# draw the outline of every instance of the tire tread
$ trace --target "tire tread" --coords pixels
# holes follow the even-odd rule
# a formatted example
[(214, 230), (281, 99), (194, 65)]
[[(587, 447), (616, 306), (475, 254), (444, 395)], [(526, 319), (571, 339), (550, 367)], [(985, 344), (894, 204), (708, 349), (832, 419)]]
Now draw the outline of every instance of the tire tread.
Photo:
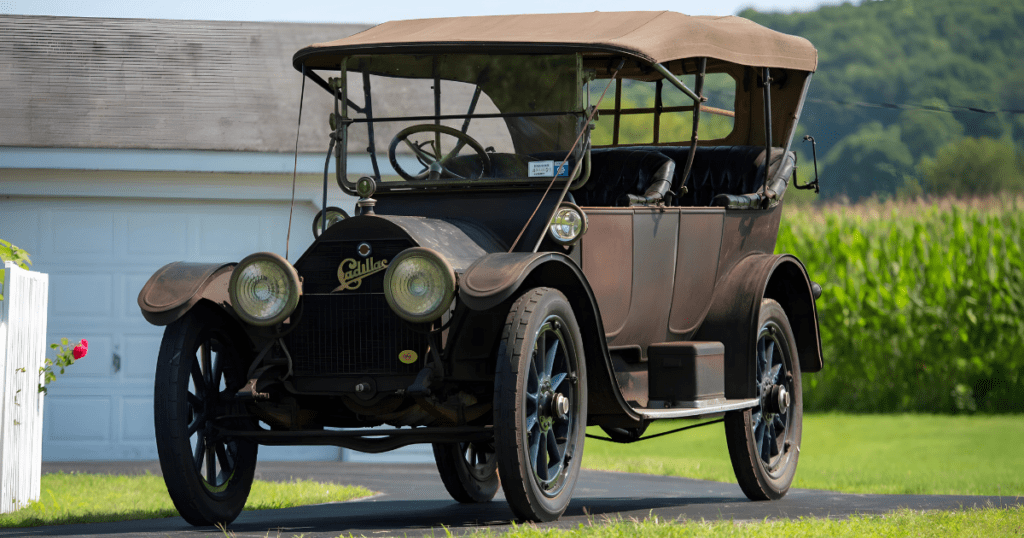
[(158, 455), (165, 484), (174, 506), (186, 521), (195, 526), (209, 526), (233, 521), (242, 510), (249, 494), (254, 476), (257, 445), (249, 445), (241, 449), (252, 453), (238, 455), (241, 475), (233, 478), (227, 494), (218, 500), (207, 494), (195, 470), (191, 450), (181, 451), (182, 445), (189, 445), (189, 438), (182, 438), (183, 431), (177, 427), (188, 404), (181, 399), (188, 390), (189, 374), (181, 370), (187, 344), (200, 337), (203, 328), (211, 324), (218, 325), (227, 333), (230, 326), (217, 314), (196, 308), (166, 327), (161, 343), (157, 364), (154, 391), (154, 424)]
[[(799, 455), (800, 438), (802, 427), (802, 395), (795, 393), (792, 407), (796, 412), (796, 445), (792, 455), (792, 469), (776, 480), (764, 475), (759, 456), (753, 448), (753, 434), (750, 427), (751, 410), (735, 411), (727, 413), (725, 419), (725, 428), (730, 458), (738, 484), (748, 499), (756, 501), (777, 500), (785, 496), (789, 489), (796, 471)], [(773, 299), (766, 298), (762, 300), (758, 326), (758, 330), (765, 324), (767, 318), (774, 317), (780, 321), (790, 346), (790, 370), (795, 376), (794, 388), (800, 389), (799, 360), (795, 346), (795, 340), (792, 329), (784, 310), (778, 302)]]
[[(576, 476), (571, 477), (565, 488), (557, 497), (556, 507), (552, 509), (534, 497), (531, 488), (533, 477), (524, 475), (529, 466), (523, 462), (520, 455), (525, 453), (522, 436), (517, 433), (510, 436), (502, 424), (513, 424), (524, 411), (522, 398), (517, 398), (519, 378), (517, 374), (521, 369), (524, 359), (524, 343), (529, 337), (530, 324), (540, 310), (553, 300), (563, 301), (568, 308), (568, 302), (559, 290), (552, 288), (538, 287), (525, 292), (512, 304), (502, 331), (495, 376), (495, 448), (498, 455), (499, 474), (503, 477), (501, 484), (511, 509), (520, 520), (535, 521), (554, 521), (562, 514), (575, 486)], [(585, 386), (585, 362), (579, 342), (574, 342), (580, 388)], [(582, 455), (584, 436), (580, 433), (571, 464), (578, 470), (578, 462)], [(581, 398), (581, 428), (585, 429), (586, 411), (586, 390), (577, 390), (577, 397)], [(578, 332), (574, 317), (571, 322)], [(510, 402), (514, 405), (505, 405), (500, 402)], [(507, 349), (511, 342), (512, 349)]]

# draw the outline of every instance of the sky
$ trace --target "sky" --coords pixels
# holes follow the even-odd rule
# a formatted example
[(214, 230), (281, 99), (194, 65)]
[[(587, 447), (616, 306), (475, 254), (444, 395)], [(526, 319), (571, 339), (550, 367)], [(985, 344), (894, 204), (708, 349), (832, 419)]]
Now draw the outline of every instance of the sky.
[(489, 0), (381, 0), (374, 2), (362, 0), (129, 0), (0, 0), (0, 14), (169, 19), (347, 23), (376, 23), (390, 20), (469, 15), (488, 15), (518, 13), (548, 13), (594, 11), (647, 10), (670, 10), (692, 15), (734, 15), (744, 8), (753, 7), (762, 11), (809, 11), (826, 2), (819, 0), (576, 0), (518, 0), (514, 3)]

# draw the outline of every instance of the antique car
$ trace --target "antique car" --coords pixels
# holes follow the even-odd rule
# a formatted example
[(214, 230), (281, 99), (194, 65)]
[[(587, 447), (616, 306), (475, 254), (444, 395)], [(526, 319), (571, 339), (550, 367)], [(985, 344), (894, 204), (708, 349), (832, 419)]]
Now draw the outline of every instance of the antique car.
[[(653, 420), (707, 419), (692, 426), (723, 423), (738, 484), (753, 501), (784, 497), (794, 478), (800, 451), (802, 406), (801, 374), (821, 370), (822, 358), (815, 301), (822, 291), (795, 256), (773, 254), (788, 185), (797, 183), (792, 142), (818, 54), (810, 43), (737, 17), (693, 17), (670, 12), (596, 13), (473, 17), (389, 22), (345, 38), (300, 49), (292, 64), (335, 112), (318, 120), (326, 147), (323, 206), (313, 225), (315, 241), (293, 264), (277, 253), (263, 252), (223, 264), (169, 263), (151, 277), (137, 300), (148, 322), (166, 327), (158, 359), (155, 388), (155, 434), (165, 483), (179, 513), (194, 526), (230, 522), (239, 514), (249, 494), (259, 445), (329, 445), (377, 454), (415, 443), (431, 443), (441, 479), (452, 497), (462, 503), (489, 502), (500, 485), (516, 519), (554, 521), (566, 510), (579, 474), (587, 426), (603, 428), (603, 439), (626, 443), (640, 440)], [(328, 176), (357, 201), (349, 210), (327, 206)]]

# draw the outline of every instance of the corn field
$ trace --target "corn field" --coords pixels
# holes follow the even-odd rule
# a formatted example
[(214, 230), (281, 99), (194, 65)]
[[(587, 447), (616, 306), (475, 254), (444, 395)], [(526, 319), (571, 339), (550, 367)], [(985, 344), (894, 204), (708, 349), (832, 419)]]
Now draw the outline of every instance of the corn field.
[(1024, 412), (1024, 203), (1016, 201), (965, 206), (950, 204), (911, 204), (848, 208), (787, 210), (779, 236), (777, 251), (796, 254), (805, 263), (812, 279), (822, 284), (823, 294), (817, 302), (825, 363), (824, 371), (804, 376), (805, 407), (810, 410), (957, 413), (982, 412)]

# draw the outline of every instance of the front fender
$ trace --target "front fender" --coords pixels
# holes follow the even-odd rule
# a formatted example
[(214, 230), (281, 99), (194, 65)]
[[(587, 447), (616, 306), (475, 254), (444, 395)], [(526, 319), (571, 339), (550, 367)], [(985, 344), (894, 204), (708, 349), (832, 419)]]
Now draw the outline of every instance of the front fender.
[[(487, 310), (499, 304), (512, 296), (536, 267), (546, 262), (567, 263), (575, 265), (570, 259), (563, 255), (555, 253), (502, 253), (487, 254), (479, 258), (466, 269), (460, 280), (460, 300), (473, 310)], [(581, 279), (583, 272), (579, 272)]]
[(770, 298), (779, 302), (789, 318), (794, 334), (802, 372), (816, 372), (822, 369), (822, 357), (816, 309), (809, 279), (802, 263), (791, 255), (755, 254), (740, 260), (716, 286), (711, 308), (692, 340), (725, 342), (725, 395), (729, 400), (756, 397), (754, 356), (762, 298)]
[(202, 299), (207, 299), (218, 305), (230, 304), (228, 289), (229, 279), (235, 263), (205, 263), (173, 262), (156, 271), (143, 287), (138, 297), (138, 304), (145, 319), (153, 325), (161, 326), (168, 325), (180, 317)]
[(612, 419), (616, 425), (638, 425), (642, 422), (640, 416), (632, 410), (623, 397), (614, 376), (611, 360), (604, 336), (605, 332), (595, 296), (582, 271), (576, 263), (562, 253), (497, 253), (484, 255), (470, 266), (461, 276), (459, 297), (461, 302), (473, 311), (484, 311), (497, 307), (521, 292), (536, 287), (552, 287), (562, 292), (570, 302), (581, 330), (587, 369), (588, 393), (588, 414), (598, 423)]

